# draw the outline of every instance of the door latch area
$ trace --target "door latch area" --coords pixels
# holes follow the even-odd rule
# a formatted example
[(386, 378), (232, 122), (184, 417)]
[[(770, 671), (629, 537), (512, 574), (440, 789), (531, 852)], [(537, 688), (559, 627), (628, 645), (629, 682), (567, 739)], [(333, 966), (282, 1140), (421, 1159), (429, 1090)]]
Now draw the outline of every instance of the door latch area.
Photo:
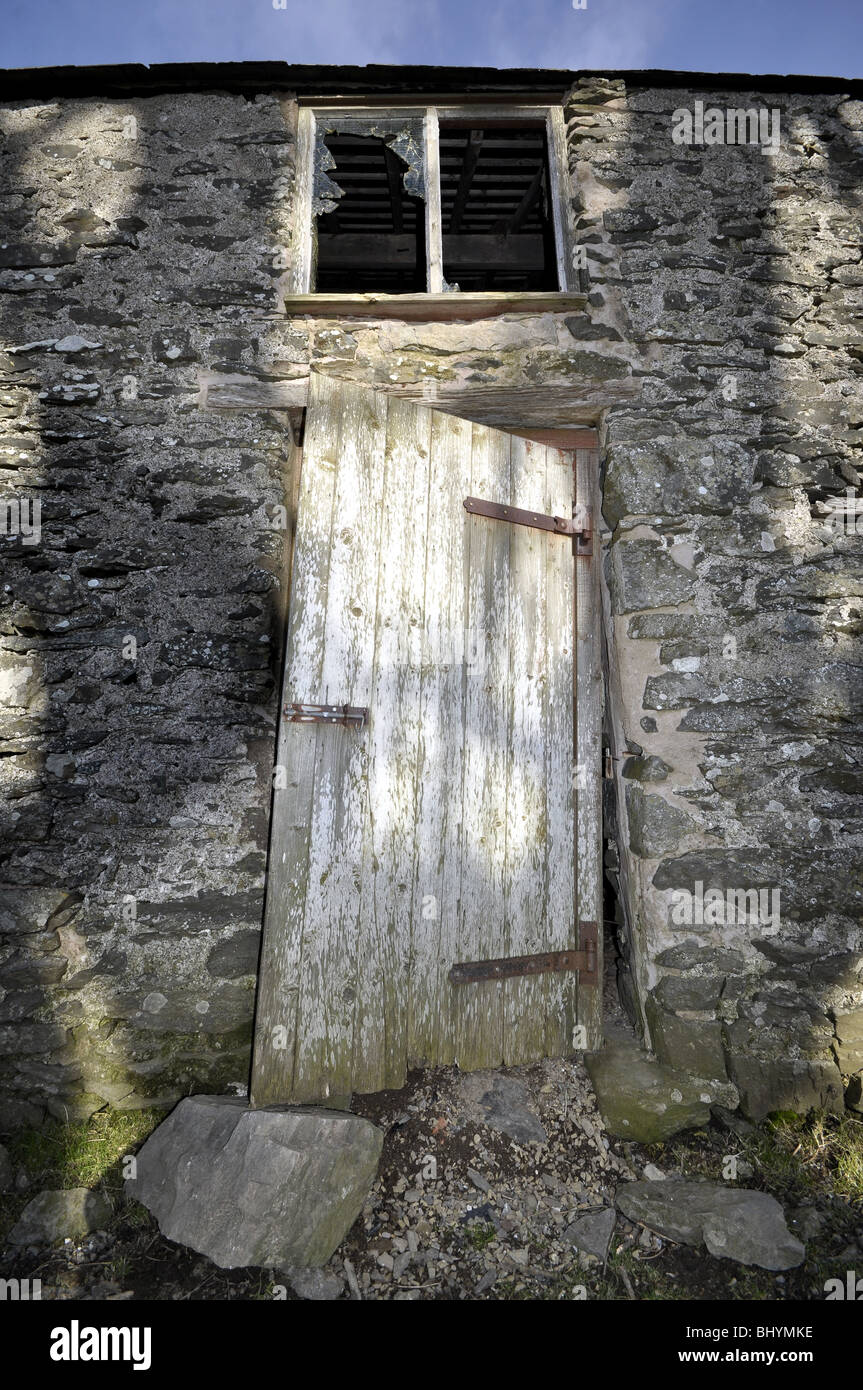
[(598, 976), (597, 926), (595, 922), (581, 922), (579, 934), (581, 949), (539, 953), (531, 955), (457, 963), (453, 965), (449, 973), (450, 982), (454, 984), (467, 984), (496, 979), (566, 971), (578, 971), (581, 984), (596, 985)]
[(283, 707), (287, 722), (300, 723), (314, 723), (337, 724), (354, 727), (363, 727), (367, 723), (369, 711), (367, 707), (354, 707), (347, 705), (322, 705), (307, 703), (292, 703)]
[(462, 504), (469, 513), (528, 527), (539, 529), (574, 538), (574, 553), (578, 556), (588, 556), (592, 554), (592, 535), (586, 510), (580, 503), (575, 505), (573, 519), (548, 515), (468, 496)]

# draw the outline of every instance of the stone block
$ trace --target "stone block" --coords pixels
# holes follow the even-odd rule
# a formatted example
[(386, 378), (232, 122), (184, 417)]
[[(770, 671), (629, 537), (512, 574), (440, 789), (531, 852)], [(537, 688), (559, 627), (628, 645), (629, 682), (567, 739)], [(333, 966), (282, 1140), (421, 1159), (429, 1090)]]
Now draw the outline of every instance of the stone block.
[(711, 1105), (721, 1098), (715, 1088), (707, 1088), (689, 1076), (653, 1060), (633, 1043), (613, 1043), (599, 1052), (585, 1055), (585, 1062), (607, 1130), (617, 1137), (643, 1143), (661, 1142), (682, 1130), (700, 1127), (708, 1123)]
[(655, 858), (679, 848), (681, 840), (696, 828), (696, 823), (687, 813), (659, 796), (644, 793), (639, 785), (630, 784), (626, 788), (626, 801), (629, 829), (630, 847), (637, 856), (647, 858)]
[(149, 1138), (137, 1156), (137, 1176), (126, 1183), (126, 1193), (146, 1206), (156, 1218), (164, 1235), (207, 1256), (222, 1268), (320, 1266), (328, 1260), (356, 1219), (376, 1174), (383, 1141), (383, 1132), (362, 1117), (317, 1107), (275, 1107), (253, 1111), (243, 1099), (220, 1096), (197, 1096), (184, 1099)]
[(628, 1220), (641, 1224), (667, 1239), (688, 1246), (705, 1245), (711, 1255), (732, 1259), (742, 1264), (780, 1271), (795, 1268), (805, 1259), (805, 1247), (787, 1228), (782, 1208), (775, 1198), (766, 1193), (730, 1187), (714, 1183), (668, 1179), (662, 1182), (638, 1181), (617, 1189), (616, 1198), (617, 1207)]
[(757, 1123), (776, 1111), (790, 1111), (804, 1115), (813, 1109), (839, 1114), (844, 1108), (841, 1076), (835, 1063), (827, 1060), (777, 1059), (735, 1054), (732, 1050), (728, 1056), (728, 1073), (740, 1092), (740, 1107), (744, 1115)]
[(835, 1025), (836, 1041), (833, 1048), (840, 1072), (847, 1075), (863, 1070), (863, 1007), (848, 1012), (836, 1013), (834, 1021)]
[(619, 543), (613, 547), (612, 588), (615, 612), (624, 613), (676, 604), (686, 601), (693, 594), (693, 575), (673, 561), (657, 542), (646, 540), (634, 540)]
[(671, 1067), (694, 1076), (726, 1081), (727, 1073), (723, 1048), (721, 1024), (714, 1020), (685, 1020), (661, 1007), (652, 995), (647, 1001), (645, 1011), (652, 1046), (660, 1061)]

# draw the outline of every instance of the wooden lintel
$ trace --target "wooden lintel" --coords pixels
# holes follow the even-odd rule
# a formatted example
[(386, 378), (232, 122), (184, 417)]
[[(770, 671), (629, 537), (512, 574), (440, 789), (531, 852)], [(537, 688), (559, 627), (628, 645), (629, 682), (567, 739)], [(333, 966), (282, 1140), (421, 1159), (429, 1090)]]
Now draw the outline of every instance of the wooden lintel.
[[(596, 439), (593, 428), (607, 405), (631, 400), (640, 391), (640, 382), (632, 377), (615, 381), (550, 383), (522, 387), (509, 384), (475, 386), (464, 382), (357, 383), (390, 395), (410, 399), (452, 415), (502, 429), (525, 438), (565, 448), (596, 448)], [(267, 379), (201, 372), (199, 380), (201, 408), (241, 411), (302, 409), (307, 403), (309, 376)]]
[(284, 311), (289, 317), (302, 315), (342, 320), (357, 317), (397, 318), (406, 321), (468, 321), (510, 313), (564, 313), (585, 309), (587, 302), (586, 294), (549, 291), (520, 291), (516, 292), (480, 292), (388, 295), (381, 293), (351, 294), (295, 294), (286, 296), (283, 302)]

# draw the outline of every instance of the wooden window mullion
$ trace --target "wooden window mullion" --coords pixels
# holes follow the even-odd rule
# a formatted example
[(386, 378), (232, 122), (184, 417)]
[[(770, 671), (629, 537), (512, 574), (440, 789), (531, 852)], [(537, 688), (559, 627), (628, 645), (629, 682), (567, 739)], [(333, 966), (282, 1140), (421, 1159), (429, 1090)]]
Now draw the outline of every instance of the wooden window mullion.
[(425, 141), (425, 198), (426, 286), (428, 293), (439, 294), (443, 292), (443, 269), (440, 180), (439, 131), (438, 113), (436, 108), (427, 108), (424, 121)]

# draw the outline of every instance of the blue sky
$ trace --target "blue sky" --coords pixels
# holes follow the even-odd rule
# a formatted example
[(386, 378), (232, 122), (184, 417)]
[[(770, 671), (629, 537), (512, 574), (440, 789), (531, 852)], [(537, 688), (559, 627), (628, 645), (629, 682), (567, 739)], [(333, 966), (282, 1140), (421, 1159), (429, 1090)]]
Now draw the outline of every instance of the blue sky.
[(277, 59), (291, 62), (452, 64), (578, 68), (653, 67), (698, 70), (821, 74), (850, 77), (863, 75), (863, 0), (587, 0), (587, 9), (574, 10), (572, 0), (329, 0), (285, 0), (285, 8), (275, 8), (274, 0), (0, 0), (0, 67), (117, 63)]

